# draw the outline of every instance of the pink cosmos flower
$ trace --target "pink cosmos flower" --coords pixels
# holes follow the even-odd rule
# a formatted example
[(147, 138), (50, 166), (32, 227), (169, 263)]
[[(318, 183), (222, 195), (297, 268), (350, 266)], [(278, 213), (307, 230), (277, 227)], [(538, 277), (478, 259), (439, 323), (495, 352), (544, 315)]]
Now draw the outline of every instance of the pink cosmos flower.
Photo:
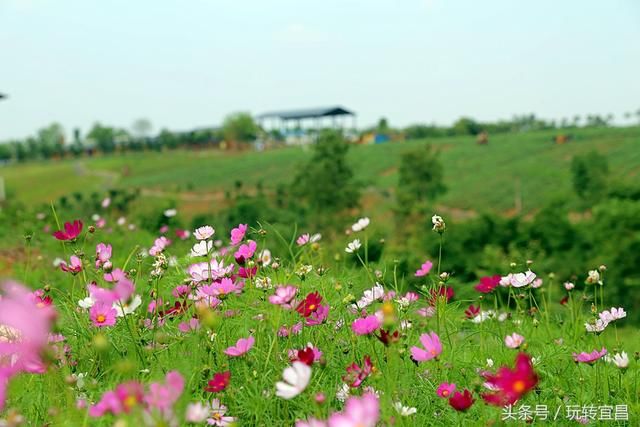
[(296, 306), (294, 299), (297, 293), (298, 289), (297, 287), (290, 285), (285, 286), (280, 286), (276, 288), (274, 295), (269, 295), (269, 302), (275, 305), (280, 305), (287, 309), (291, 309), (295, 304)]
[(90, 317), (94, 326), (99, 327), (113, 326), (116, 322), (116, 318), (117, 312), (115, 308), (111, 305), (103, 302), (97, 302), (91, 307), (90, 312)]
[(237, 263), (243, 266), (245, 262), (253, 256), (256, 250), (257, 246), (256, 241), (249, 240), (246, 244), (242, 244), (235, 253), (234, 256)]
[(155, 240), (153, 245), (149, 251), (149, 255), (154, 256), (154, 257), (158, 255), (163, 252), (165, 248), (171, 244), (171, 241), (164, 236), (161, 236)]
[(416, 346), (411, 347), (411, 354), (413, 359), (419, 362), (426, 361), (436, 358), (441, 354), (442, 350), (442, 346), (440, 340), (438, 336), (434, 331), (429, 334), (422, 334), (420, 337), (420, 341), (425, 349), (420, 348)]
[(171, 409), (182, 393), (184, 389), (184, 379), (180, 373), (176, 371), (171, 371), (166, 374), (165, 380), (165, 384), (159, 383), (151, 383), (149, 386), (149, 392), (144, 396), (144, 400), (148, 407), (157, 409), (163, 413), (168, 413)]
[(166, 225), (161, 226), (159, 230), (160, 234), (166, 234), (169, 230), (169, 226), (165, 224)]
[(224, 261), (220, 261), (213, 259), (208, 263), (204, 262), (193, 264), (188, 267), (187, 272), (191, 277), (193, 282), (197, 283), (219, 279), (229, 274), (233, 271), (234, 266), (233, 264), (226, 266), (224, 265)]
[(142, 385), (138, 382), (133, 381), (118, 385), (115, 390), (104, 393), (100, 401), (89, 408), (89, 416), (97, 418), (109, 413), (116, 415), (123, 413), (129, 413), (136, 406), (142, 403), (144, 390)]
[(236, 228), (232, 229), (231, 234), (231, 244), (235, 246), (236, 245), (240, 243), (244, 238), (245, 235), (248, 228), (248, 224), (239, 224)]
[(194, 231), (194, 235), (197, 240), (206, 240), (213, 236), (215, 232), (214, 228), (208, 225), (206, 225), (198, 228)]
[(217, 297), (227, 295), (232, 293), (239, 294), (241, 293), (244, 286), (244, 281), (235, 282), (229, 278), (224, 277), (219, 281), (214, 282), (208, 286), (203, 286), (202, 289), (209, 288), (212, 295)]
[(444, 398), (449, 398), (452, 393), (456, 390), (456, 384), (452, 383), (441, 383), (437, 389), (436, 391), (438, 396)]
[(176, 237), (177, 237), (182, 240), (185, 240), (189, 238), (191, 233), (190, 232), (189, 230), (181, 229), (177, 229), (175, 232)]
[(178, 329), (183, 333), (187, 333), (192, 330), (196, 330), (200, 328), (200, 323), (198, 319), (196, 318), (192, 318), (187, 322), (182, 322), (178, 325)]
[(21, 372), (44, 373), (46, 369), (40, 355), (48, 343), (51, 324), (56, 315), (52, 305), (48, 304), (39, 305), (33, 294), (21, 286), (15, 283), (5, 283), (2, 288), (4, 293), (0, 298), (0, 412), (3, 409), (6, 397), (8, 381), (14, 376)]
[(429, 273), (433, 266), (433, 264), (431, 261), (427, 260), (422, 264), (421, 268), (416, 271), (415, 274), (416, 277), (421, 277), (425, 276)]
[(248, 352), (253, 346), (255, 342), (255, 339), (252, 335), (247, 338), (242, 338), (237, 341), (235, 346), (229, 347), (223, 352), (229, 356), (236, 357), (241, 356)]
[(358, 335), (367, 335), (372, 333), (381, 327), (381, 322), (376, 315), (370, 315), (364, 318), (356, 319), (352, 324), (352, 330)]
[(75, 275), (82, 271), (82, 262), (78, 256), (72, 255), (70, 258), (70, 262), (69, 266), (64, 260), (60, 264), (60, 269), (65, 272), (68, 272), (74, 275)]
[(305, 324), (308, 326), (316, 326), (324, 323), (328, 316), (329, 311), (330, 307), (329, 305), (319, 305), (317, 310), (311, 314), (308, 318), (305, 319)]
[(109, 261), (112, 255), (112, 245), (106, 245), (103, 243), (99, 243), (96, 247), (96, 260), (95, 265), (97, 270), (105, 264), (105, 263)]
[(434, 316), (436, 311), (435, 307), (429, 306), (427, 307), (423, 307), (417, 310), (417, 314), (423, 317), (427, 317), (430, 318)]
[(54, 232), (53, 235), (57, 240), (66, 241), (71, 241), (76, 239), (80, 234), (83, 228), (83, 223), (79, 220), (75, 220), (73, 223), (65, 222), (64, 227), (64, 231), (59, 230)]
[(303, 326), (302, 322), (298, 322), (290, 327), (284, 326), (280, 327), (277, 333), (279, 337), (287, 337), (291, 334), (296, 335), (300, 334), (303, 328)]
[(331, 415), (328, 420), (328, 427), (375, 427), (380, 417), (380, 410), (378, 398), (374, 393), (366, 393), (359, 397), (350, 397), (347, 401), (344, 410)]
[(514, 332), (514, 333), (505, 337), (505, 345), (509, 348), (515, 349), (519, 347), (524, 343), (525, 339), (524, 337)]
[(306, 233), (301, 235), (297, 238), (296, 242), (298, 246), (302, 246), (308, 243), (310, 239), (310, 234), (308, 233)]
[(110, 272), (103, 275), (104, 280), (108, 282), (115, 282), (123, 278), (126, 278), (126, 273), (119, 268), (116, 268)]
[(607, 350), (603, 347), (600, 351), (594, 350), (590, 353), (582, 352), (578, 354), (573, 352), (573, 357), (575, 362), (592, 364), (607, 354)]

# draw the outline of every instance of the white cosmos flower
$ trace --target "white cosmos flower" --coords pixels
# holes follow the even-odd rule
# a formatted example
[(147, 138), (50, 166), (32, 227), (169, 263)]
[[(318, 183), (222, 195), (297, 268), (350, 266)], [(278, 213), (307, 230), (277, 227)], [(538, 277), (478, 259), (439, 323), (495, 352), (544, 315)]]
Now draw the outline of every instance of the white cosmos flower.
[(370, 224), (370, 220), (368, 217), (365, 217), (361, 218), (355, 223), (351, 227), (353, 232), (358, 232), (363, 230)]
[(385, 292), (383, 286), (376, 282), (376, 285), (370, 289), (363, 291), (363, 297), (351, 306), (355, 309), (362, 309), (368, 306), (377, 300), (381, 299), (384, 295)]
[(123, 317), (126, 315), (134, 313), (137, 308), (141, 305), (142, 301), (140, 295), (135, 295), (131, 301), (127, 303), (122, 303), (117, 302), (113, 304), (113, 308), (117, 311), (116, 312), (117, 317)]
[(262, 266), (266, 267), (270, 264), (272, 260), (272, 256), (270, 250), (268, 249), (264, 249), (259, 253), (258, 258), (259, 262), (263, 265)]
[(90, 296), (78, 301), (78, 306), (82, 307), (80, 308), (88, 309), (92, 307), (95, 303), (95, 300)]
[(345, 252), (349, 253), (353, 253), (357, 251), (361, 246), (360, 240), (358, 239), (354, 239), (352, 242), (348, 243), (347, 247), (345, 248)]
[(532, 283), (536, 278), (536, 274), (529, 270), (525, 272), (513, 274), (511, 278), (511, 285), (516, 288), (524, 287)]
[(176, 216), (177, 212), (177, 210), (175, 209), (168, 209), (164, 211), (164, 216), (168, 218)]
[(207, 241), (203, 240), (195, 244), (194, 245), (191, 250), (191, 256), (194, 257), (202, 256), (206, 256), (212, 248), (213, 246), (213, 242), (209, 240)]
[(616, 366), (621, 369), (625, 369), (627, 368), (629, 364), (629, 360), (628, 356), (626, 352), (622, 352), (616, 354), (612, 357), (608, 361)]
[(399, 414), (404, 417), (409, 416), (414, 414), (418, 411), (415, 407), (411, 407), (405, 406), (400, 402), (399, 401), (394, 403), (394, 407)]
[(195, 236), (197, 240), (204, 240), (208, 239), (215, 234), (215, 232), (214, 228), (208, 225), (207, 225), (197, 228), (194, 232), (194, 236)]
[(316, 233), (312, 235), (311, 234), (309, 241), (310, 243), (314, 243), (319, 241), (322, 237), (320, 233)]
[(598, 333), (604, 331), (606, 327), (607, 327), (609, 322), (608, 321), (601, 318), (600, 319), (596, 319), (594, 323), (588, 323), (590, 322), (585, 323), (585, 327), (587, 332), (596, 332)]
[(574, 289), (575, 285), (574, 283), (570, 282), (566, 282), (565, 281), (564, 286), (567, 291)]
[(341, 402), (345, 402), (350, 395), (350, 387), (345, 383), (344, 382), (340, 389), (336, 392), (336, 399), (340, 401)]
[(312, 371), (310, 367), (304, 363), (296, 360), (291, 366), (286, 368), (283, 372), (283, 381), (277, 382), (276, 385), (276, 396), (289, 400), (297, 396), (304, 391), (309, 383)]

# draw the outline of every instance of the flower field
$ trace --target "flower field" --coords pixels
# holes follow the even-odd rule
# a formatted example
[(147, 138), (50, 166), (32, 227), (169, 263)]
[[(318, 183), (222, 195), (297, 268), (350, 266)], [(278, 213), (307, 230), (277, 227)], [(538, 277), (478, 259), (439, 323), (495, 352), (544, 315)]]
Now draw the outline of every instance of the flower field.
[[(439, 243), (439, 256), (415, 266), (416, 287), (397, 275), (394, 261), (369, 262), (369, 218), (349, 223), (339, 251), (328, 245), (320, 234), (292, 232), (287, 236), (267, 225), (255, 229), (242, 223), (225, 234), (210, 223), (193, 230), (163, 228), (157, 238), (148, 240), (131, 225), (109, 218), (67, 218), (56, 210), (39, 216), (40, 231), (26, 237), (25, 255), (13, 268), (16, 278), (3, 284), (0, 310), (0, 425), (120, 426), (243, 425), (285, 426), (468, 425), (550, 424), (557, 425), (638, 425), (638, 331), (626, 325), (625, 307), (612, 307), (607, 301), (607, 265), (595, 266), (573, 282), (558, 280), (552, 272), (537, 271), (536, 260), (517, 260), (473, 284), (461, 283), (447, 267), (447, 220), (434, 214), (429, 237)], [(179, 214), (172, 209), (163, 212), (167, 218)]]

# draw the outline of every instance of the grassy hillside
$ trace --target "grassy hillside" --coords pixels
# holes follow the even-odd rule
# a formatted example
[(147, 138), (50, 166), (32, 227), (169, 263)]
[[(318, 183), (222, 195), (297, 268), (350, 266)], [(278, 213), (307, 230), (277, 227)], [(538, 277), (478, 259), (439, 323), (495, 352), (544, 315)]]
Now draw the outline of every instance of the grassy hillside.
[[(587, 129), (574, 132), (574, 140), (564, 145), (554, 145), (551, 141), (554, 132), (540, 132), (491, 136), (489, 146), (478, 146), (470, 136), (353, 147), (350, 158), (358, 179), (367, 184), (365, 204), (393, 203), (393, 189), (397, 180), (397, 169), (401, 154), (408, 149), (429, 142), (439, 149), (445, 169), (445, 180), (449, 191), (438, 203), (462, 215), (480, 211), (508, 212), (513, 210), (517, 191), (521, 193), (523, 211), (528, 212), (557, 197), (572, 197), (570, 171), (570, 162), (574, 155), (596, 149), (608, 158), (613, 180), (637, 180), (640, 168), (640, 127), (616, 129)], [(97, 158), (11, 165), (0, 169), (0, 175), (4, 177), (8, 197), (30, 204), (47, 202), (74, 191), (87, 192), (104, 190), (111, 187), (140, 187), (147, 198), (169, 196), (180, 199), (190, 211), (204, 211), (212, 208), (227, 189), (231, 189), (238, 179), (250, 187), (261, 181), (267, 189), (292, 181), (295, 170), (310, 156), (310, 148), (291, 147), (264, 152), (229, 153), (217, 151), (187, 151), (132, 153)]]

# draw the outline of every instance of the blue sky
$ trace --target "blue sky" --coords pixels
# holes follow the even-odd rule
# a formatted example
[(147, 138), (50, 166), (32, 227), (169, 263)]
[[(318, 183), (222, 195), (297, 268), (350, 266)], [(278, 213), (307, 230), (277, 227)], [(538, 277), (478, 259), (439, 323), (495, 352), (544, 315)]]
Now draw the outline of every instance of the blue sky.
[(358, 124), (368, 125), (385, 115), (392, 125), (402, 126), (417, 122), (450, 123), (464, 114), (484, 121), (532, 112), (542, 117), (559, 118), (591, 113), (622, 113), (640, 108), (640, 2), (635, 0), (491, 1), (419, 0), (242, 0), (226, 1), (128, 0), (0, 0), (0, 92), (9, 93), (10, 99), (0, 102), (0, 140), (28, 136), (41, 126), (58, 120), (69, 133), (76, 126), (86, 131), (94, 121), (130, 128), (135, 118), (150, 118), (156, 132), (162, 127), (177, 130), (218, 125), (227, 113), (237, 111), (253, 112), (341, 104), (358, 112)]

